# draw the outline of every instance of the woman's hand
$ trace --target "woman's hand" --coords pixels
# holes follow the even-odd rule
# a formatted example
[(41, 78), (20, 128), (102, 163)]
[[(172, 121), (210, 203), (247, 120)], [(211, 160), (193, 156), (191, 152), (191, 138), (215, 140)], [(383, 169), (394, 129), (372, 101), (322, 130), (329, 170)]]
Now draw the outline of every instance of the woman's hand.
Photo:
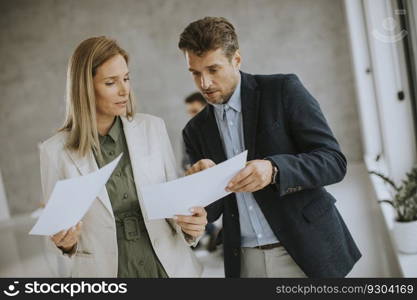
[(181, 228), (183, 232), (193, 237), (193, 238), (197, 238), (204, 234), (207, 221), (207, 215), (206, 210), (202, 207), (194, 207), (190, 210), (193, 214), (192, 216), (180, 215), (174, 216), (174, 219)]
[(81, 221), (77, 223), (77, 225), (67, 230), (63, 230), (52, 236), (51, 235), (51, 239), (55, 244), (56, 246), (62, 250), (62, 251), (67, 253), (70, 252), (77, 243), (78, 242), (78, 238), (80, 234), (82, 226), (82, 221)]

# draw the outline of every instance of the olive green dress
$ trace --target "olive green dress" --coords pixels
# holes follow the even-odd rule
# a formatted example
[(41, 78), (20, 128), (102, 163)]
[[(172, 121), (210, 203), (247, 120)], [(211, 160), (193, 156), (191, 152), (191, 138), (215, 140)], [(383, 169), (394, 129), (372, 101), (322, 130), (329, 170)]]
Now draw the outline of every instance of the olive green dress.
[(123, 124), (118, 116), (107, 135), (99, 137), (102, 159), (95, 155), (96, 162), (100, 168), (107, 164), (116, 158), (119, 154), (123, 152), (123, 156), (106, 184), (107, 191), (110, 199), (116, 223), (118, 250), (118, 277), (153, 278), (164, 278), (168, 277), (164, 269), (154, 251), (145, 226), (139, 203), (128, 149), (123, 129)]

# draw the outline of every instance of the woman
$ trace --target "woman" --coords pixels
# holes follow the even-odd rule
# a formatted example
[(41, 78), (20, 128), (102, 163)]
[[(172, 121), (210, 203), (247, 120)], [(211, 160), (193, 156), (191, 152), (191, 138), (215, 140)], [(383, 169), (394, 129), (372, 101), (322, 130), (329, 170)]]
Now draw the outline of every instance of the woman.
[(46, 201), (49, 197), (55, 184), (58, 180), (85, 175), (102, 167), (123, 152), (122, 158), (106, 185), (80, 223), (68, 230), (59, 232), (50, 238), (48, 245), (57, 254), (64, 259), (73, 277), (188, 277), (200, 276), (202, 269), (189, 247), (203, 234), (207, 221), (204, 207), (193, 208), (193, 216), (177, 216), (176, 222), (170, 219), (156, 220), (146, 220), (141, 203), (140, 186), (172, 180), (176, 177), (174, 158), (164, 122), (160, 119), (150, 115), (134, 113), (134, 102), (129, 82), (128, 55), (115, 41), (104, 37), (94, 37), (84, 41), (79, 45), (70, 59), (67, 76), (67, 108), (65, 124), (58, 133), (40, 145), (42, 187)]

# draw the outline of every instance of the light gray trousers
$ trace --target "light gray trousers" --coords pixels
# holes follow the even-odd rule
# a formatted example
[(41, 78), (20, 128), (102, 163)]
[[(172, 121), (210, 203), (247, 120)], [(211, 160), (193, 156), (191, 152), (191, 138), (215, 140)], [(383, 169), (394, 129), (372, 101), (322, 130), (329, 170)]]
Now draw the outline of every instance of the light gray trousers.
[(304, 273), (288, 253), (283, 246), (281, 246), (276, 248), (265, 250), (253, 248), (241, 248), (241, 277), (246, 278), (262, 277), (273, 278), (303, 278), (307, 277)]

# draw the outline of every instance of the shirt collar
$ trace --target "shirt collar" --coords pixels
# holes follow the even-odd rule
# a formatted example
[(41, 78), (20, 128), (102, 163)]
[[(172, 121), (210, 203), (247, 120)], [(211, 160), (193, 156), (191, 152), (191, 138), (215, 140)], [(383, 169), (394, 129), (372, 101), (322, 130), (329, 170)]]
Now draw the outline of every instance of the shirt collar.
[(110, 137), (114, 142), (117, 142), (119, 136), (122, 129), (122, 126), (121, 121), (119, 117), (116, 117), (114, 122), (111, 128), (106, 136), (100, 136), (99, 135), (101, 144), (105, 143), (106, 137)]
[(222, 116), (225, 109), (229, 107), (233, 109), (238, 112), (241, 112), (241, 76), (239, 73), (239, 80), (237, 85), (232, 95), (227, 103), (223, 104), (212, 104), (217, 112)]

